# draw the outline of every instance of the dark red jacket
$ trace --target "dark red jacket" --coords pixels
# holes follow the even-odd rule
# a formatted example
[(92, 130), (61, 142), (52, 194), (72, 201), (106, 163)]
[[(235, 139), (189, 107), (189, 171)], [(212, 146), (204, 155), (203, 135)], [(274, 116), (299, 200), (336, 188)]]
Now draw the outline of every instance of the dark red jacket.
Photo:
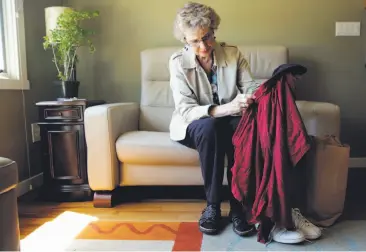
[[(232, 168), (232, 192), (235, 198), (243, 203), (246, 209), (250, 223), (263, 222), (257, 240), (264, 243), (268, 240), (268, 236), (274, 222), (289, 229), (293, 228), (290, 199), (290, 185), (291, 175), (290, 170), (294, 168), (299, 161), (310, 148), (310, 140), (295, 102), (294, 87), (295, 78), (291, 73), (285, 72), (281, 75), (277, 74), (276, 77), (262, 84), (255, 94), (255, 103), (251, 105), (243, 116), (233, 137), (233, 142), (235, 149), (235, 162)], [(263, 225), (269, 221), (272, 225)]]

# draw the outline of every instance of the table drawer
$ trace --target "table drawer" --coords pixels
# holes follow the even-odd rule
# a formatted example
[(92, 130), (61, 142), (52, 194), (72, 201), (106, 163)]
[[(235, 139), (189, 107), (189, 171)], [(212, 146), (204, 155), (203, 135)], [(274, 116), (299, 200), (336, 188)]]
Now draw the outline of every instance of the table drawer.
[(44, 108), (43, 113), (43, 118), (45, 121), (62, 120), (79, 120), (83, 119), (82, 116), (82, 108), (81, 106), (79, 107), (52, 107)]

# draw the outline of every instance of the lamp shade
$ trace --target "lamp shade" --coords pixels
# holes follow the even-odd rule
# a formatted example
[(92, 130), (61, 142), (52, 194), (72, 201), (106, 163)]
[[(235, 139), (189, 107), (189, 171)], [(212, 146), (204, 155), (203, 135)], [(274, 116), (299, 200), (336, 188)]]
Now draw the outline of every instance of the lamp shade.
[(57, 20), (60, 15), (67, 9), (71, 9), (70, 7), (56, 6), (52, 7), (49, 7), (45, 8), (45, 17), (46, 31), (46, 35), (49, 36), (50, 34), (50, 30), (52, 30), (56, 28), (57, 24)]

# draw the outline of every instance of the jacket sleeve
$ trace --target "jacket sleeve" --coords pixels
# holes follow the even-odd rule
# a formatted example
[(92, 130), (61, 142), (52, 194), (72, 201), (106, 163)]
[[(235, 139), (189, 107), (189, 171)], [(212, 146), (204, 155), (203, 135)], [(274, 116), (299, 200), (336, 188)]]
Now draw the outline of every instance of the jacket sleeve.
[(197, 98), (193, 91), (189, 86), (184, 76), (183, 71), (179, 59), (172, 57), (169, 62), (170, 78), (170, 86), (172, 91), (175, 107), (179, 114), (189, 123), (195, 120), (205, 117), (209, 117), (209, 108), (213, 105), (199, 105)]
[(237, 81), (238, 87), (241, 93), (244, 94), (254, 94), (255, 92), (259, 87), (262, 82), (258, 80), (255, 80), (251, 71), (250, 66), (247, 60), (245, 59), (243, 54), (238, 50), (238, 54), (239, 54), (238, 58), (237, 75)]

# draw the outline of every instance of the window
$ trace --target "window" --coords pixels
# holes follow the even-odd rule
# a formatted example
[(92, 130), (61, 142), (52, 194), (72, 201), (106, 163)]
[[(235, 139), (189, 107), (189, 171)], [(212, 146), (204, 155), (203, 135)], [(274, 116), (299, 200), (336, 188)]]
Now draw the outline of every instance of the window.
[(0, 74), (0, 89), (29, 89), (29, 83), (27, 77), (25, 45), (24, 23), (23, 8), (23, 0), (0, 0)]
[[(0, 44), (0, 73), (6, 72), (5, 65), (5, 48), (4, 43), (5, 45), (4, 25), (4, 18), (2, 9), (2, 5), (0, 5), (0, 37), (1, 35)], [(4, 0), (0, 0), (1, 3)]]

